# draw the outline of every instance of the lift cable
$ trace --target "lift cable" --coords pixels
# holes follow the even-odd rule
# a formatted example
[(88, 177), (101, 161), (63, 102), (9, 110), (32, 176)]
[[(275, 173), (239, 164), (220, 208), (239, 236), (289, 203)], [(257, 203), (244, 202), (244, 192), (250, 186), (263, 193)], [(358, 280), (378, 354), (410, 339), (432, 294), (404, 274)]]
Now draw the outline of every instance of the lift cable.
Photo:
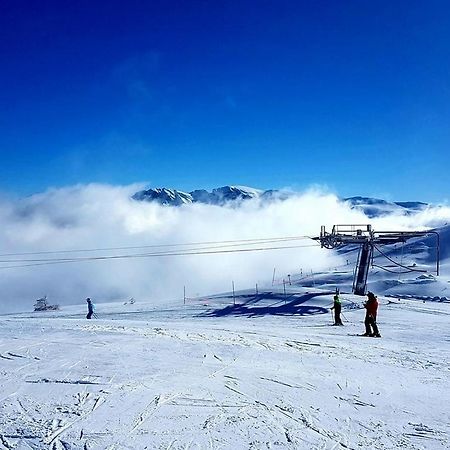
[(257, 244), (259, 245), (272, 244), (280, 244), (295, 240), (293, 237), (288, 240), (285, 239), (281, 240), (270, 240), (255, 242), (249, 242), (243, 243), (208, 246), (195, 247), (184, 249), (173, 249), (155, 252), (135, 253), (123, 255), (108, 255), (86, 256), (63, 257), (53, 258), (19, 259), (10, 259), (0, 260), (0, 263), (24, 262), (60, 262), (76, 260), (88, 260), (91, 258), (98, 258), (114, 256), (127, 257), (139, 257), (163, 255), (176, 254), (181, 251), (186, 252), (190, 252), (210, 250), (214, 250), (229, 249), (234, 247), (253, 246)]
[[(405, 274), (410, 273), (415, 271), (413, 270), (401, 271), (397, 271), (391, 270), (383, 266), (378, 265), (374, 264), (373, 263), (372, 267), (375, 267), (391, 273), (398, 274)], [(425, 272), (427, 271), (422, 271)]]
[(374, 247), (382, 256), (383, 256), (394, 264), (398, 266), (408, 270), (410, 272), (419, 272), (423, 273), (427, 272), (427, 270), (419, 269), (412, 269), (412, 268), (399, 263), (391, 258), (386, 254), (379, 249), (375, 244)]
[(286, 237), (275, 237), (252, 239), (231, 240), (198, 242), (188, 243), (166, 244), (147, 245), (97, 248), (81, 249), (58, 250), (46, 251), (11, 253), (0, 254), (0, 257), (13, 256), (40, 255), (45, 254), (75, 253), (105, 251), (128, 250), (138, 249), (153, 248), (178, 247), (182, 247), (198, 245), (227, 244), (238, 244), (247, 245), (286, 241), (308, 239), (313, 239), (309, 236), (288, 236)]
[(99, 256), (68, 259), (52, 260), (42, 260), (39, 262), (34, 262), (27, 264), (4, 266), (0, 266), (0, 269), (18, 268), (36, 266), (70, 263), (80, 262), (108, 260), (159, 257), (197, 255), (216, 254), (223, 254), (249, 252), (277, 250), (298, 248), (317, 247), (321, 246), (318, 244), (309, 244), (307, 245), (298, 245), (274, 247), (267, 247), (243, 249), (213, 250), (203, 251), (206, 249), (195, 250), (197, 251), (187, 250), (188, 251), (146, 253), (142, 254)]

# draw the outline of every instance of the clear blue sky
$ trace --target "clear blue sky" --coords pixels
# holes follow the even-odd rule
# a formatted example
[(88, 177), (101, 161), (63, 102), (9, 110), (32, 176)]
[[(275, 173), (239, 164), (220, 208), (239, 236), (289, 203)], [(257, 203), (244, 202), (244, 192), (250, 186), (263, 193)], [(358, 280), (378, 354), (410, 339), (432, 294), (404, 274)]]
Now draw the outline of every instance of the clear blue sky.
[(378, 195), (397, 200), (439, 201), (449, 197), (450, 135), (450, 3), (446, 1), (308, 1), (258, 0), (200, 1), (178, 0), (39, 1), (1, 0), (0, 5), (0, 191), (27, 194), (54, 186), (91, 182), (126, 183), (148, 180), (152, 186), (165, 186), (188, 190), (236, 183), (264, 188), (291, 186), (301, 189), (313, 183), (326, 184), (342, 195)]

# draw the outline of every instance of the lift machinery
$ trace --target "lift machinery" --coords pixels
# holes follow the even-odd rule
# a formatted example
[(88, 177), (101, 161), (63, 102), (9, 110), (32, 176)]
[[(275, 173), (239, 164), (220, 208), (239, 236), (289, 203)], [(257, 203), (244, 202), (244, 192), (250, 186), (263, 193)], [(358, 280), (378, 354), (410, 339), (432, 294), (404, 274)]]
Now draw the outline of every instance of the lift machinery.
[(329, 249), (333, 249), (347, 245), (359, 245), (360, 249), (357, 261), (353, 285), (353, 292), (357, 295), (365, 295), (369, 269), (373, 258), (374, 249), (379, 245), (383, 245), (399, 243), (403, 243), (412, 238), (432, 235), (436, 235), (436, 274), (439, 275), (439, 251), (440, 244), (439, 233), (433, 230), (427, 231), (374, 231), (370, 224), (352, 224), (350, 225), (334, 225), (331, 232), (327, 232), (324, 225), (322, 226), (320, 236), (314, 239), (320, 241), (322, 247)]

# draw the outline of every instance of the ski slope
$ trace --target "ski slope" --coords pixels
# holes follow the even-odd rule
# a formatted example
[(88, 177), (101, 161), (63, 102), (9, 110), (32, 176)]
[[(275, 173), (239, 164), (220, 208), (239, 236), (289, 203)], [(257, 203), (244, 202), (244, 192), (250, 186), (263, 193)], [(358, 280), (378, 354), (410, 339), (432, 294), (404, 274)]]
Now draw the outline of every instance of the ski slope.
[(446, 449), (450, 447), (449, 403), (450, 336), (449, 332), (450, 308), (447, 302), (425, 302), (413, 299), (380, 298), (379, 323), (382, 339), (358, 337), (363, 331), (364, 311), (361, 307), (362, 297), (343, 294), (344, 327), (331, 327), (332, 292), (324, 289), (290, 286), (285, 297), (283, 290), (272, 290), (253, 295), (249, 292), (190, 300), (186, 306), (172, 303), (156, 308), (150, 304), (97, 304), (98, 320), (84, 319), (85, 305), (74, 305), (58, 311), (0, 316), (0, 449), (228, 449)]

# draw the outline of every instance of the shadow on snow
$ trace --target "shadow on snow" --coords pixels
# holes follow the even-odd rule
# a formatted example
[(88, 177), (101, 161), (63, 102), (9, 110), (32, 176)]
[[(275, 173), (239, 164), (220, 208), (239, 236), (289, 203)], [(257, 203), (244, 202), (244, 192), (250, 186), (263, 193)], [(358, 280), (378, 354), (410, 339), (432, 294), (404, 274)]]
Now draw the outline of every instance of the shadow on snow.
[[(317, 293), (290, 293), (285, 296), (283, 293), (267, 292), (258, 294), (236, 295), (235, 300), (236, 304), (230, 305), (200, 314), (201, 317), (243, 316), (252, 317), (268, 315), (295, 316), (299, 316), (328, 313), (328, 309), (324, 307), (313, 305), (303, 305), (307, 302), (314, 298), (321, 297), (328, 297), (335, 292)], [(267, 305), (267, 301), (273, 301), (272, 304)], [(223, 298), (233, 298), (231, 295)], [(262, 301), (265, 305), (261, 305)]]

